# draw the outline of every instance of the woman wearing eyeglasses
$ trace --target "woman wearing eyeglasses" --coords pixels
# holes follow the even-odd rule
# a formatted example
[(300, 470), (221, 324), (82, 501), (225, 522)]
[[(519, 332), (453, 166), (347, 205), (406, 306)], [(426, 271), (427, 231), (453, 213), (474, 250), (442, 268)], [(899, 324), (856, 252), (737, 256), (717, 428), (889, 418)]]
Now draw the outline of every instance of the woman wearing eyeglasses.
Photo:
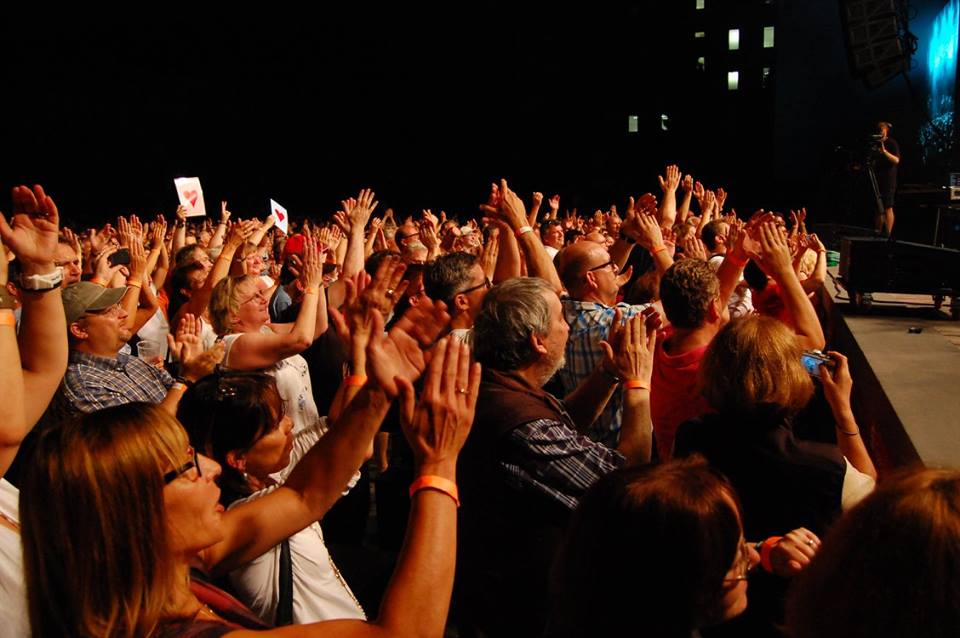
[(760, 561), (755, 549), (744, 540), (737, 497), (728, 483), (701, 460), (686, 460), (660, 465), (619, 470), (599, 480), (581, 500), (558, 559), (554, 580), (557, 584), (554, 610), (547, 633), (551, 638), (589, 636), (608, 637), (630, 635), (689, 638), (696, 629), (712, 625), (742, 613), (747, 603), (746, 573)]
[[(430, 361), (421, 402), (415, 406), (412, 387), (424, 360), (415, 344), (436, 336), (440, 325), (428, 335), (410, 322), (370, 346), (374, 374), (330, 431), (304, 456), (282, 487), (224, 513), (215, 481), (221, 467), (193, 451), (179, 422), (152, 405), (128, 404), (85, 416), (83, 420), (50, 429), (41, 436), (23, 493), (45, 497), (41, 506), (27, 508), (23, 520), (25, 568), (32, 630), (35, 636), (246, 636), (244, 629), (265, 629), (265, 625), (240, 603), (190, 573), (193, 566), (218, 575), (252, 559), (322, 516), (338, 497), (379, 426), (392, 399), (399, 396), (405, 432), (415, 452), (418, 479), (411, 488), (413, 502), (407, 539), (376, 623), (346, 620), (265, 631), (270, 636), (403, 636), (442, 635), (452, 589), (456, 535), (456, 460), (472, 420), (479, 383), (479, 364), (470, 365), (467, 347), (441, 339)], [(396, 362), (401, 350), (407, 355), (402, 366)]]
[(328, 329), (326, 291), (322, 285), (323, 247), (309, 239), (304, 246), (302, 278), (304, 293), (295, 323), (275, 324), (270, 322), (268, 293), (260, 277), (250, 275), (222, 280), (214, 289), (209, 305), (212, 323), (225, 345), (224, 367), (233, 370), (266, 372), (276, 379), (285, 412), (293, 420), (294, 434), (316, 427), (320, 418), (313, 396), (307, 362), (300, 354)]
[[(183, 396), (176, 415), (189, 433), (191, 445), (220, 464), (222, 473), (218, 481), (222, 491), (220, 501), (225, 507), (233, 508), (266, 496), (283, 484), (283, 479), (318, 440), (321, 434), (317, 429), (303, 431), (294, 439), (291, 419), (283, 413), (283, 406), (273, 378), (263, 373), (228, 373), (211, 375), (201, 380)], [(231, 572), (229, 576), (233, 590), (260, 618), (277, 625), (343, 618), (366, 619), (364, 611), (340, 573), (327, 549), (319, 522), (315, 522), (260, 556)]]
[[(756, 545), (744, 538), (739, 501), (731, 485), (700, 458), (618, 470), (600, 479), (580, 501), (555, 566), (553, 610), (546, 634), (551, 638), (591, 636), (604, 637), (636, 635), (657, 638), (690, 638), (696, 630), (736, 617), (747, 608), (747, 574), (762, 560)], [(788, 533), (776, 547), (764, 550), (765, 558), (777, 571), (803, 568), (816, 552), (806, 541), (820, 542), (804, 528)]]

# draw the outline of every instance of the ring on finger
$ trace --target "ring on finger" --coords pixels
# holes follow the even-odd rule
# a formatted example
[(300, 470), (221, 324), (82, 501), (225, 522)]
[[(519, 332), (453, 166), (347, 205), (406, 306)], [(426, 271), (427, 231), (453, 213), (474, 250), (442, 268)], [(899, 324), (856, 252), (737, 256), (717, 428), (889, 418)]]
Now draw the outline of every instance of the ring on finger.
[(463, 394), (465, 395), (469, 393), (469, 389), (462, 387), (457, 387), (455, 391), (459, 394)]

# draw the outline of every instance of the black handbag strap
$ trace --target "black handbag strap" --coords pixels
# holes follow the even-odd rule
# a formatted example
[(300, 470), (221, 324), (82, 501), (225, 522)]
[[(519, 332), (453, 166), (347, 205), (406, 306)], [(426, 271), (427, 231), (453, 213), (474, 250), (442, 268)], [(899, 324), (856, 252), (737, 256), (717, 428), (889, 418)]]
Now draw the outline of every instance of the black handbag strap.
[(276, 613), (275, 626), (283, 626), (293, 624), (293, 596), (292, 587), (293, 583), (292, 566), (289, 543), (289, 539), (285, 539), (281, 544), (280, 561), (279, 565), (280, 569), (279, 578), (279, 599)]

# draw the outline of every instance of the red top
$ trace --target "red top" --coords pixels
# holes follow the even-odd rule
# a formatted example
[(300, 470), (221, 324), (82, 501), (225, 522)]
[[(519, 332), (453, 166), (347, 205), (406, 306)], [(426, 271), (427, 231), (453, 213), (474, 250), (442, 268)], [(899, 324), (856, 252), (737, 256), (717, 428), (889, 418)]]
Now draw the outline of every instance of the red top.
[(672, 335), (672, 329), (668, 329), (658, 334), (650, 392), (652, 422), (660, 460), (665, 461), (672, 458), (675, 435), (679, 425), (686, 421), (711, 411), (708, 403), (700, 394), (698, 387), (698, 374), (701, 361), (705, 353), (707, 345), (687, 352), (671, 355), (664, 350), (663, 345)]

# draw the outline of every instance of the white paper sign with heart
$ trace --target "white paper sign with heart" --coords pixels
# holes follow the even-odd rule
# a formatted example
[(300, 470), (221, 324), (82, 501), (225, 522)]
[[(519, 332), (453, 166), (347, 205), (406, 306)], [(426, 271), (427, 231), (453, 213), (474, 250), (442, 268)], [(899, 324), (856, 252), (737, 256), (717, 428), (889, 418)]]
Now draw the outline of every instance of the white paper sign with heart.
[(195, 177), (181, 177), (174, 180), (180, 204), (185, 209), (187, 217), (204, 216), (206, 215), (204, 200), (199, 178)]
[(288, 234), (288, 222), (289, 220), (287, 210), (273, 199), (270, 199), (271, 214), (275, 220), (275, 226), (281, 230), (284, 234)]

